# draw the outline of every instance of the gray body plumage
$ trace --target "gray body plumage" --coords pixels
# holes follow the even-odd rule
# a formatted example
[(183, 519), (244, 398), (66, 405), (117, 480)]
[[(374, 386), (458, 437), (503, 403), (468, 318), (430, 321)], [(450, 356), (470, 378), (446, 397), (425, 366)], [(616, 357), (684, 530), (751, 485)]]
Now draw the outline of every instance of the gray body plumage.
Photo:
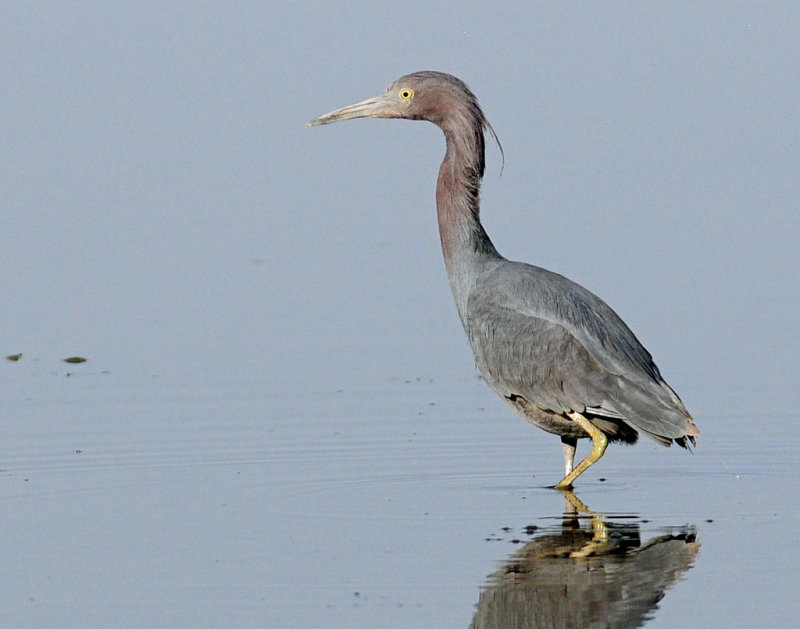
[[(508, 260), (499, 254), (479, 221), (479, 191), (485, 163), (484, 129), (497, 138), (470, 90), (459, 79), (439, 72), (418, 72), (400, 78), (381, 95), (335, 111), (309, 122), (313, 125), (360, 117), (426, 119), (443, 129), (447, 148), (439, 173), (436, 193), (438, 224), (445, 263), (457, 310), (472, 347), (478, 369), (487, 383), (528, 421), (563, 438), (567, 476), (555, 487), (568, 488), (578, 475), (602, 456), (607, 440), (635, 443), (638, 430), (665, 446), (675, 442), (684, 447), (699, 433), (683, 403), (662, 378), (651, 356), (617, 314), (595, 294), (562, 276), (538, 267)], [(594, 442), (593, 452), (576, 468), (572, 467), (575, 439), (590, 436)]]
[[(560, 275), (535, 266), (501, 259), (487, 267), (478, 277), (466, 300), (466, 316), (462, 320), (475, 355), (478, 368), (489, 386), (532, 422), (555, 434), (576, 438), (588, 436), (569, 419), (561, 419), (566, 412), (574, 411), (585, 415), (614, 440), (634, 442), (637, 436), (627, 426), (643, 432), (666, 446), (674, 439), (683, 441), (689, 414), (674, 392), (663, 379), (651, 356), (626, 325), (606, 303), (585, 288)], [(531, 406), (543, 413), (532, 412)]]

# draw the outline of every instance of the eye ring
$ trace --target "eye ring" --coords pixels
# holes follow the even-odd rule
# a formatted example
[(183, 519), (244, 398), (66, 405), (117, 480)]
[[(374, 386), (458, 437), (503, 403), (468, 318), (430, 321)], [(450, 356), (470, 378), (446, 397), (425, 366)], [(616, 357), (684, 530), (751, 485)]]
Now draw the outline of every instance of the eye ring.
[(414, 94), (413, 90), (409, 88), (402, 88), (399, 93), (401, 100), (405, 100), (407, 101), (413, 98)]

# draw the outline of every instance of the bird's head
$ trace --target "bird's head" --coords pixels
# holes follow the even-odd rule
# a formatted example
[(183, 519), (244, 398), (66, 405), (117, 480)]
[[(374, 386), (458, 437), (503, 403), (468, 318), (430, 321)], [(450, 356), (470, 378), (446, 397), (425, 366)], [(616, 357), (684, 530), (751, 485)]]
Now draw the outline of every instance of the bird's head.
[(406, 75), (396, 80), (382, 94), (330, 112), (308, 122), (306, 126), (316, 126), (344, 120), (359, 118), (400, 118), (429, 121), (439, 126), (448, 138), (448, 145), (452, 137), (454, 144), (466, 147), (465, 151), (477, 155), (479, 176), (483, 175), (484, 155), (484, 129), (489, 130), (503, 155), (502, 146), (480, 107), (476, 98), (464, 82), (452, 75), (435, 71), (421, 71)]
[(402, 118), (420, 120), (428, 120), (441, 126), (446, 116), (456, 114), (460, 108), (480, 112), (476, 98), (463, 82), (453, 76), (444, 73), (431, 71), (421, 71), (404, 76), (392, 83), (382, 94), (333, 111), (308, 122), (308, 126), (322, 125), (338, 121), (364, 117), (377, 118)]

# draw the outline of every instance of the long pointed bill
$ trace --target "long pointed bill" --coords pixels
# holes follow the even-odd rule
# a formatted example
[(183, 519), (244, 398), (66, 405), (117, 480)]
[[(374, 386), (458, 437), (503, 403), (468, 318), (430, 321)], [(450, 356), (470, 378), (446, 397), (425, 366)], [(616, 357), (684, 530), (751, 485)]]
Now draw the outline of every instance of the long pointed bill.
[(327, 124), (338, 121), (357, 118), (370, 117), (382, 118), (391, 117), (390, 107), (392, 103), (388, 103), (385, 95), (381, 95), (338, 109), (323, 115), (308, 122), (305, 126), (315, 126)]

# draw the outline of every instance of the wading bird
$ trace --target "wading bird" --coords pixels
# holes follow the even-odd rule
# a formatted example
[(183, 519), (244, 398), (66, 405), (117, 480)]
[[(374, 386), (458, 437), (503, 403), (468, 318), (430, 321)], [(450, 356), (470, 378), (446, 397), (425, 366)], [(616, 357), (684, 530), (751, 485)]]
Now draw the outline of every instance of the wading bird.
[[(479, 220), (479, 191), (485, 164), (485, 129), (500, 143), (473, 94), (461, 80), (442, 72), (425, 71), (409, 74), (395, 81), (383, 94), (331, 112), (308, 122), (308, 127), (362, 117), (426, 120), (438, 125), (445, 135), (446, 153), (439, 171), (436, 194), (439, 231), (446, 268), (458, 312), (474, 353), (478, 369), (489, 386), (529, 422), (562, 438), (566, 476), (554, 487), (568, 490), (578, 476), (603, 456), (609, 440), (635, 444), (639, 431), (667, 447), (673, 442), (687, 449), (699, 432), (683, 403), (662, 377), (651, 356), (617, 314), (600, 297), (561, 275), (532, 265), (508, 260), (499, 254)], [(573, 468), (577, 439), (589, 437), (593, 442), (592, 451)]]

